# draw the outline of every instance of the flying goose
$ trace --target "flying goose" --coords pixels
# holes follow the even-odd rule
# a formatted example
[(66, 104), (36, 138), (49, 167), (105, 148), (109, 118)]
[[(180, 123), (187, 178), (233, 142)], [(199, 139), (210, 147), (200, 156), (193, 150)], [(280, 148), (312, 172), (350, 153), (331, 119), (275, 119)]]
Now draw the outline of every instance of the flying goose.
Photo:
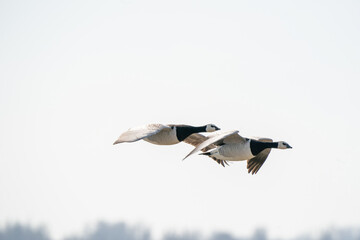
[[(201, 150), (205, 151), (204, 153), (200, 153), (200, 155), (205, 155), (210, 157), (224, 166), (227, 161), (238, 161), (247, 160), (247, 165), (248, 173), (256, 174), (259, 170), (267, 158), (272, 148), (285, 149), (292, 148), (289, 144), (283, 141), (275, 142), (272, 139), (266, 138), (253, 139), (245, 138), (239, 135), (237, 130), (232, 130), (234, 131), (221, 132), (208, 137), (203, 136), (201, 137), (197, 135), (192, 136), (192, 141), (196, 146), (184, 159)], [(204, 150), (207, 148), (211, 150), (208, 151)]]
[(202, 126), (197, 127), (188, 125), (179, 125), (171, 124), (167, 125), (159, 124), (148, 124), (143, 126), (131, 128), (125, 132), (121, 134), (119, 138), (113, 143), (114, 145), (119, 143), (128, 142), (134, 142), (142, 139), (153, 144), (162, 145), (171, 145), (176, 144), (182, 141), (192, 134), (200, 132), (213, 132), (221, 129), (213, 124), (209, 124)]

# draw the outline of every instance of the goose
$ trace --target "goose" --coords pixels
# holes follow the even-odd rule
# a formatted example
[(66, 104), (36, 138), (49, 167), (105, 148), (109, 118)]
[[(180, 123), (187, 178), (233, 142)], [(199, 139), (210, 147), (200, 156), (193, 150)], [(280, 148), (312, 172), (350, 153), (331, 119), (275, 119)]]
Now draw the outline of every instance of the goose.
[(268, 156), (272, 148), (285, 149), (291, 149), (292, 147), (287, 143), (283, 141), (275, 142), (269, 138), (265, 138), (251, 139), (240, 136), (238, 130), (231, 130), (233, 131), (220, 132), (208, 137), (198, 134), (191, 137), (191, 139), (187, 140), (190, 144), (196, 146), (184, 159), (201, 150), (204, 152), (199, 155), (205, 155), (213, 159), (222, 165), (227, 164), (227, 161), (240, 161), (247, 160), (247, 165), (248, 173), (256, 174), (264, 163)]
[(121, 134), (117, 140), (113, 143), (114, 145), (119, 143), (128, 142), (135, 142), (141, 140), (141, 139), (156, 145), (171, 145), (176, 144), (181, 142), (189, 136), (194, 133), (203, 132), (213, 132), (221, 129), (213, 124), (209, 124), (202, 126), (197, 127), (188, 125), (182, 125), (170, 124), (166, 125), (160, 124), (148, 124), (143, 126), (135, 127), (129, 129), (125, 132)]

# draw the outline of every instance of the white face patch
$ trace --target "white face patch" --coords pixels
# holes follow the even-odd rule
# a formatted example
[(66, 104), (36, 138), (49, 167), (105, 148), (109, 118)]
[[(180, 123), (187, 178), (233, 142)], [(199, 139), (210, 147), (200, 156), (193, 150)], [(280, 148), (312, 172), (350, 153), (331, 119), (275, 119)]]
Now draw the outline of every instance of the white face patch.
[(206, 132), (212, 132), (216, 131), (216, 129), (212, 124), (208, 124), (207, 126), (206, 124)]
[(286, 148), (283, 143), (284, 142), (279, 142), (278, 144), (278, 148), (281, 149), (285, 149)]
[(278, 148), (280, 149), (284, 149), (291, 148), (290, 145), (283, 141), (279, 141), (281, 142), (278, 142)]

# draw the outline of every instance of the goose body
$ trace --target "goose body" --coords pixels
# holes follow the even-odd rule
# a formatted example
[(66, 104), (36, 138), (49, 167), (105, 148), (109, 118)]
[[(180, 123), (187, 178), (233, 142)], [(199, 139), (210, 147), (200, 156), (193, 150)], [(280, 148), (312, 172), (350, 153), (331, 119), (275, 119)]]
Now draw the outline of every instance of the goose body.
[[(257, 173), (267, 158), (272, 148), (277, 148), (282, 149), (291, 148), (291, 146), (285, 142), (282, 141), (278, 142), (273, 142), (272, 139), (266, 138), (253, 139), (245, 138), (239, 135), (237, 130), (233, 130), (235, 131), (221, 132), (209, 137), (200, 137), (203, 141), (192, 145), (196, 146), (184, 159), (205, 148), (211, 147), (211, 149), (200, 154), (208, 156), (224, 166), (224, 162), (226, 165), (228, 161), (242, 161), (247, 160), (248, 164), (247, 163), (248, 172), (253, 174)], [(196, 143), (196, 138), (192, 141)], [(197, 136), (196, 134), (193, 138)]]
[(202, 132), (212, 132), (220, 129), (213, 124), (209, 124), (202, 126), (197, 127), (188, 125), (179, 125), (171, 124), (167, 125), (159, 124), (148, 124), (143, 126), (131, 128), (124, 132), (119, 137), (114, 143), (115, 144), (126, 142), (134, 142), (142, 140), (158, 145), (171, 145), (176, 144), (182, 141), (192, 134)]
[(220, 146), (209, 152), (210, 156), (216, 159), (228, 161), (237, 161), (246, 160), (251, 158), (255, 156), (251, 153), (250, 145), (250, 141), (245, 141), (247, 142), (239, 143), (231, 143)]
[(165, 128), (166, 130), (159, 131), (158, 133), (145, 138), (143, 140), (153, 144), (160, 145), (171, 145), (179, 143), (180, 141), (177, 137), (176, 133), (176, 129), (175, 127), (169, 129)]

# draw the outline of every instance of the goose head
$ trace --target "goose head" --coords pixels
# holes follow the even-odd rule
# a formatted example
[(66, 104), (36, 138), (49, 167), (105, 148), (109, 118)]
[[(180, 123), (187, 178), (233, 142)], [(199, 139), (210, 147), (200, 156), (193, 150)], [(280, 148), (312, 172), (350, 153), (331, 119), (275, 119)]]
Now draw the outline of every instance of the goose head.
[(217, 125), (211, 124), (207, 124), (205, 129), (207, 133), (208, 132), (213, 132), (221, 129), (216, 126)]
[(278, 144), (278, 148), (281, 149), (286, 149), (291, 148), (289, 149), (293, 148), (287, 143), (283, 141), (279, 141)]

